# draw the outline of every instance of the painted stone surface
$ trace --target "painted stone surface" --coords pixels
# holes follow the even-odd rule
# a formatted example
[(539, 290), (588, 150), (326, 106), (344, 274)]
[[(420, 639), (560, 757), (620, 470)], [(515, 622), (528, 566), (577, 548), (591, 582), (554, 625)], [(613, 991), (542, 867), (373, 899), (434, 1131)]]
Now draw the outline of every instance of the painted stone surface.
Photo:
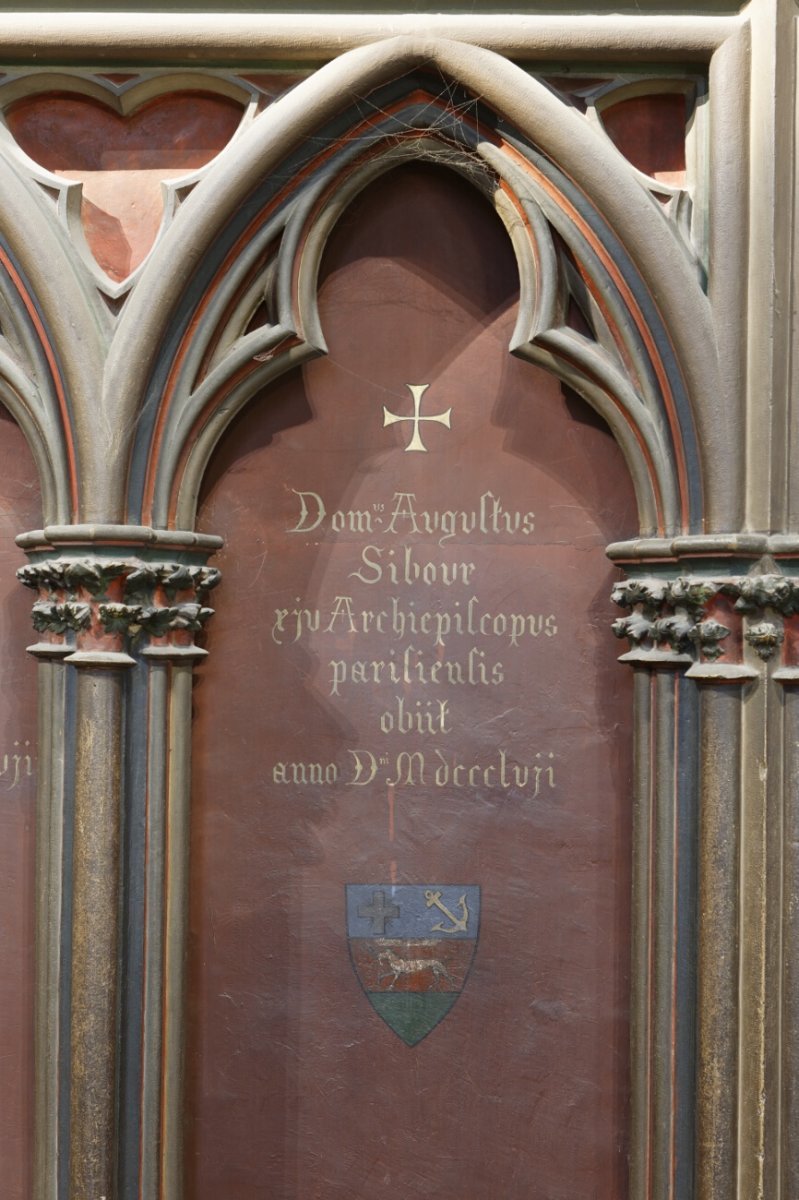
[(680, 94), (655, 94), (628, 99), (603, 110), (602, 122), (609, 135), (624, 155), (635, 167), (659, 181), (677, 186), (684, 186), (686, 181), (685, 129), (687, 120), (685, 97)]
[(126, 118), (97, 102), (84, 97), (45, 93), (15, 103), (7, 113), (8, 126), (21, 149), (42, 166), (63, 178), (83, 183), (81, 214), (86, 242), (101, 268), (115, 281), (123, 280), (144, 260), (158, 234), (163, 214), (163, 182), (180, 177), (210, 161), (231, 139), (241, 119), (242, 107), (227, 98), (199, 93), (168, 95), (144, 104)]
[(0, 1100), (0, 1192), (10, 1200), (27, 1200), (31, 1194), (33, 1031), (34, 837), (36, 706), (36, 666), (24, 649), (32, 641), (29, 596), (19, 584), (14, 573), (26, 560), (13, 542), (17, 533), (41, 525), (38, 483), (34, 464), (21, 432), (5, 410), (0, 407), (0, 643), (4, 647), (0, 680), (0, 1056), (3, 1084)]
[[(320, 313), (329, 353), (265, 391), (224, 437), (206, 479), (200, 526), (227, 538), (208, 659), (198, 671), (195, 701), (187, 1113), (187, 1194), (192, 1200), (265, 1194), (289, 1198), (417, 1196), (555, 1200), (593, 1195), (626, 1198), (631, 760), (631, 682), (608, 631), (613, 574), (603, 547), (635, 530), (633, 496), (621, 455), (602, 423), (555, 380), (508, 355), (519, 285), (509, 240), (493, 212), (467, 183), (439, 168), (402, 166), (371, 186), (341, 219), (326, 250), (320, 281)], [(479, 924), (447, 935), (479, 905)]]

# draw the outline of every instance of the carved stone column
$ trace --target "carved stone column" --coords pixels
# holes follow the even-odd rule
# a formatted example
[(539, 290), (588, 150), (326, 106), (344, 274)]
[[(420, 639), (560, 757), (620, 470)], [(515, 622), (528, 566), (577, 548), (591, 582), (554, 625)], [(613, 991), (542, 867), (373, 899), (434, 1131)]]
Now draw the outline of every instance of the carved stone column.
[[(634, 1086), (637, 1155), (633, 1166), (632, 1193), (674, 1198), (689, 1194), (708, 1200), (735, 1194), (740, 1170), (754, 1171), (773, 1117), (740, 1109), (739, 1094), (764, 1093), (774, 1065), (768, 1048), (778, 1003), (773, 1002), (777, 923), (772, 937), (768, 918), (779, 883), (771, 849), (780, 831), (769, 817), (775, 804), (765, 773), (769, 670), (780, 645), (793, 654), (789, 624), (798, 605), (797, 580), (783, 574), (763, 547), (686, 539), (684, 547), (668, 543), (612, 548), (612, 556), (624, 560), (631, 577), (617, 587), (614, 599), (628, 611), (613, 630), (632, 644), (624, 659), (652, 678), (637, 685), (639, 743), (636, 806), (636, 991), (633, 1009), (633, 1035), (639, 1067)], [(774, 675), (793, 683), (792, 668), (785, 666)]]
[(628, 578), (614, 589), (613, 600), (630, 613), (614, 623), (614, 634), (629, 641), (630, 649), (620, 657), (635, 669), (635, 760), (633, 840), (633, 914), (631, 1016), (632, 1062), (632, 1153), (630, 1171), (630, 1196), (675, 1197), (689, 1194), (693, 1169), (694, 1129), (691, 1114), (695, 1064), (694, 1026), (696, 998), (696, 966), (692, 924), (696, 906), (697, 763), (690, 734), (699, 722), (696, 686), (685, 676), (694, 661), (693, 613), (663, 608), (671, 585), (669, 579), (650, 574)]
[(693, 1165), (694, 1130), (685, 1113), (690, 1112), (694, 1069), (695, 957), (691, 920), (696, 901), (696, 757), (685, 735), (697, 724), (697, 688), (685, 678), (686, 656), (678, 652), (646, 662), (646, 651), (638, 648), (623, 657), (635, 668), (635, 725), (636, 729), (633, 828), (633, 917), (631, 1011), (632, 1065), (632, 1146), (629, 1194), (661, 1198), (688, 1195)]
[[(29, 649), (40, 661), (44, 729), (53, 729), (52, 740), (43, 747), (39, 816), (43, 827), (37, 872), (39, 969), (37, 1127), (43, 1139), (36, 1172), (36, 1200), (127, 1195), (179, 1195), (179, 1136), (171, 1126), (179, 1113), (182, 1064), (183, 964), (173, 947), (185, 945), (187, 822), (192, 662), (206, 653), (193, 641), (213, 612), (203, 602), (220, 575), (205, 563), (220, 539), (123, 527), (57, 527), (19, 539), (32, 561), (19, 572), (22, 583), (37, 590), (32, 619), (41, 639)], [(161, 1155), (147, 1154), (140, 1178), (141, 1144), (163, 1147)], [(75, 745), (74, 762), (64, 753), (64, 745)]]
[[(780, 911), (772, 915), (772, 925), (782, 933), (775, 950), (773, 971), (778, 982), (774, 1001), (782, 1031), (783, 1042), (781, 1078), (783, 1108), (780, 1122), (774, 1135), (780, 1150), (782, 1194), (787, 1197), (797, 1194), (799, 1187), (799, 1143), (795, 1135), (796, 1123), (799, 1118), (799, 573), (799, 561), (793, 556), (782, 565), (786, 573), (773, 588), (770, 618), (780, 633), (781, 653), (772, 676), (774, 717), (771, 722), (773, 736), (780, 746), (783, 768), (780, 776), (775, 772), (772, 788), (779, 817), (776, 832), (780, 840), (776, 867), (782, 873)], [(775, 1054), (779, 1043), (775, 1036), (772, 1041)]]

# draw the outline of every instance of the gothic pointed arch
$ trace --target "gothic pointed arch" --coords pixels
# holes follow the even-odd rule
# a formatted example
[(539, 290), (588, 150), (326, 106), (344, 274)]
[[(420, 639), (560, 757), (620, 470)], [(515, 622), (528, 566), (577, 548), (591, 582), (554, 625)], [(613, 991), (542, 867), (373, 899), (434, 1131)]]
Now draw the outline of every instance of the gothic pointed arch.
[(642, 533), (700, 532), (714, 515), (705, 509), (705, 494), (721, 505), (731, 481), (713, 478), (724, 428), (717, 411), (722, 401), (712, 319), (693, 264), (671, 226), (626, 162), (580, 115), (524, 71), (488, 51), (457, 43), (398, 38), (344, 54), (273, 105), (220, 159), (186, 202), (147, 265), (123, 314), (106, 364), (105, 403), (122, 428), (136, 424), (127, 479), (111, 503), (135, 522), (188, 528), (193, 523), (197, 489), (212, 449), (235, 413), (272, 378), (325, 349), (315, 305), (316, 270), (327, 235), (350, 200), (376, 175), (406, 158), (432, 158), (461, 173), (492, 200), (512, 239), (519, 269), (521, 303), (510, 351), (543, 365), (581, 393), (604, 416), (621, 445), (636, 485)]
[(98, 388), (107, 341), (102, 312), (93, 299), (43, 196), (22, 175), (8, 158), (0, 159), (0, 398), (20, 426), (32, 450), (40, 478), (45, 524), (69, 522), (81, 513), (88, 519), (98, 519), (102, 502), (95, 499), (103, 489), (103, 480), (94, 474), (100, 459), (100, 440), (94, 436), (103, 419), (97, 409)]

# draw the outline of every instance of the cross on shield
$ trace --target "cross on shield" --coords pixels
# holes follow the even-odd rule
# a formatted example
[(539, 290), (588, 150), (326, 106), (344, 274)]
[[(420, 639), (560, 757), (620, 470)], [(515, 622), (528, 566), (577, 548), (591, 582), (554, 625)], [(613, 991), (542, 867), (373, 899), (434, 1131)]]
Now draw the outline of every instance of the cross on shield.
[(480, 918), (480, 888), (476, 885), (425, 885), (354, 884), (346, 886), (346, 906), (348, 942), (353, 968), (371, 1006), (389, 1028), (409, 1046), (417, 1045), (448, 1015), (465, 985), (477, 946)]

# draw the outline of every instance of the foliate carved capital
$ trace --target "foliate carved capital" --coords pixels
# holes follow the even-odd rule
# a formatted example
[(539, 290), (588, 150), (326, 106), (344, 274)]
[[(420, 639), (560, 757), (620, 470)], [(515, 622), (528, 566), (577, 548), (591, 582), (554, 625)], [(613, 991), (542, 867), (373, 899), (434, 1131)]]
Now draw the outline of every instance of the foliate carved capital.
[(772, 573), (745, 577), (737, 582), (736, 607), (739, 611), (756, 616), (761, 616), (768, 608), (783, 618), (799, 614), (799, 578)]
[[(630, 651), (622, 657), (633, 662), (686, 664), (689, 674), (715, 677), (742, 678), (745, 672), (744, 644), (749, 644), (763, 661), (769, 661), (784, 644), (787, 656), (799, 651), (799, 578), (771, 572), (741, 576), (681, 575), (670, 578), (663, 575), (634, 577), (616, 584), (612, 594), (613, 601), (630, 612), (613, 623), (613, 634), (630, 642)], [(707, 664), (718, 669), (703, 670)]]
[(614, 587), (612, 600), (621, 607), (631, 609), (630, 615), (614, 622), (612, 628), (615, 636), (629, 639), (631, 650), (625, 657), (632, 661), (671, 661), (690, 663), (696, 658), (710, 662), (716, 661), (724, 652), (721, 644), (732, 634), (729, 624), (719, 618), (719, 608), (724, 609), (718, 584), (701, 577), (680, 576), (672, 579), (661, 577), (640, 577), (622, 581)]
[(691, 630), (690, 638), (697, 646), (700, 654), (706, 661), (715, 662), (725, 652), (721, 643), (731, 635), (731, 629), (712, 618), (696, 622)]
[(91, 607), (87, 604), (73, 601), (64, 603), (58, 603), (45, 600), (40, 600), (34, 603), (32, 614), (32, 621), (35, 629), (40, 632), (54, 632), (60, 634), (70, 629), (76, 631), (88, 628), (91, 622)]
[(155, 557), (149, 548), (125, 557), (104, 553), (100, 546), (87, 549), (63, 551), (55, 556), (38, 552), (33, 562), (17, 571), (21, 582), (38, 593), (32, 612), (33, 625), (43, 639), (30, 650), (37, 655), (69, 655), (75, 661), (99, 664), (133, 661), (129, 652), (139, 650), (163, 657), (193, 657), (205, 653), (194, 644), (194, 635), (201, 632), (214, 611), (204, 603), (208, 594), (220, 581), (220, 571), (190, 559), (190, 553), (172, 558)]
[(747, 641), (755, 650), (759, 657), (765, 661), (769, 659), (784, 641), (784, 631), (772, 621), (761, 621), (748, 629), (745, 635)]

